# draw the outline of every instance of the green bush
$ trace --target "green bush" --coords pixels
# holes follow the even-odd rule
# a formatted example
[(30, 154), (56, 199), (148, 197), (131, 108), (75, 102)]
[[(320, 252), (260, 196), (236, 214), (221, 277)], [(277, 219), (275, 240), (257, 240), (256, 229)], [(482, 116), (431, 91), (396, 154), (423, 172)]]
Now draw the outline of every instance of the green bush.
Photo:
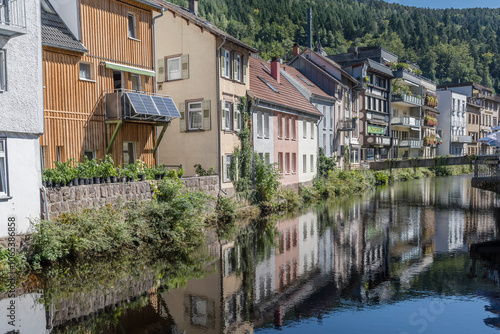
[(301, 186), (303, 185), (299, 186), (299, 193), (304, 203), (308, 203), (313, 202), (317, 200), (321, 197), (321, 195), (316, 186), (314, 182), (312, 187)]
[(280, 209), (283, 211), (292, 211), (296, 209), (301, 206), (303, 202), (301, 197), (295, 190), (288, 188), (281, 188), (280, 192), (279, 193), (279, 198), (278, 202), (280, 203)]
[(390, 180), (389, 174), (385, 171), (377, 171), (376, 173), (375, 171), (376, 183), (378, 185), (385, 185), (389, 183), (389, 178)]
[(256, 153), (254, 156), (254, 166), (255, 172), (254, 181), (256, 193), (255, 194), (255, 200), (257, 203), (262, 202), (272, 202), (275, 198), (281, 185), (279, 179), (280, 181), (281, 176), (275, 165), (276, 164), (268, 164), (261, 159)]

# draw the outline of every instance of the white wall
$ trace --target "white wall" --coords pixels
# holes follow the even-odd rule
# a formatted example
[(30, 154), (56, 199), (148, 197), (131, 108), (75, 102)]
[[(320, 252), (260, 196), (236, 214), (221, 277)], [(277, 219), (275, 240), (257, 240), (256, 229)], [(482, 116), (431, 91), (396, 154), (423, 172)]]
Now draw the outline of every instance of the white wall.
[[(318, 127), (315, 120), (308, 118), (303, 117), (299, 117), (298, 122), (298, 163), (299, 181), (300, 183), (305, 182), (312, 181), (316, 173), (317, 169), (318, 135)], [(307, 155), (306, 162), (306, 172), (304, 173), (303, 155)], [(311, 155), (313, 156), (314, 165), (311, 172)], [(306, 128), (305, 139), (304, 136), (304, 122), (307, 122)], [(313, 136), (311, 136), (311, 131), (313, 132)], [(313, 125), (311, 128), (311, 124)]]
[[(252, 135), (254, 143), (254, 152), (259, 153), (263, 153), (265, 158), (265, 153), (269, 153), (270, 158), (269, 162), (274, 163), (274, 135), (273, 114), (271, 111), (261, 108), (256, 108), (256, 110), (252, 112)], [(269, 136), (266, 138), (264, 129), (265, 125), (265, 116), (267, 113), (269, 120)], [(262, 136), (258, 136), (258, 117), (261, 117), (262, 121)]]
[[(44, 305), (38, 302), (43, 296), (40, 294), (35, 293), (31, 294), (26, 294), (13, 298), (7, 298), (0, 301), (0, 307), (3, 314), (2, 319), (0, 322), (0, 333), (10, 333), (15, 331), (18, 333), (43, 334), (48, 333), (46, 326), (46, 317)], [(11, 312), (6, 309), (11, 306), (11, 301), (14, 301), (15, 311), (15, 326), (11, 326), (8, 322), (12, 320), (6, 316)]]
[[(326, 157), (333, 157), (334, 153), (333, 141), (335, 139), (335, 130), (334, 132), (335, 124), (335, 108), (336, 110), (335, 104), (331, 104), (323, 103), (319, 101), (313, 100), (313, 103), (316, 107), (323, 115), (318, 125), (318, 130), (319, 134), (318, 139), (318, 148), (324, 148), (324, 153)], [(333, 117), (333, 124), (331, 124), (330, 117)], [(324, 141), (324, 134), (326, 139), (326, 144)]]

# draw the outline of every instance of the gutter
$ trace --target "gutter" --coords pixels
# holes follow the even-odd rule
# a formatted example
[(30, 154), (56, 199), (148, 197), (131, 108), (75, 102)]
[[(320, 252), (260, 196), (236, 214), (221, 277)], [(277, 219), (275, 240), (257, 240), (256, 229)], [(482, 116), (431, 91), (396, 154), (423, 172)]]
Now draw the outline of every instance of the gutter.
[[(157, 90), (158, 84), (157, 85), (156, 66), (157, 66), (156, 61), (156, 44), (155, 40), (156, 36), (155, 30), (155, 21), (159, 18), (163, 16), (165, 10), (162, 6), (161, 9), (161, 14), (155, 17), (154, 16), (152, 20), (153, 30), (153, 68), (155, 72), (154, 81), (154, 92), (155, 96), (157, 94)], [(156, 164), (158, 167), (159, 163), (159, 148), (158, 146), (156, 153)], [(154, 134), (157, 141), (158, 139), (158, 132), (157, 127), (154, 127)]]
[(226, 42), (226, 38), (224, 35), (223, 41), (219, 47), (217, 47), (216, 54), (216, 80), (217, 102), (217, 124), (218, 136), (217, 134), (218, 142), (218, 161), (219, 185), (219, 189), (222, 190), (222, 169), (221, 158), (222, 160), (221, 151), (221, 116), (220, 114), (221, 110), (220, 87), (220, 75), (221, 77), (220, 68), (220, 50)]

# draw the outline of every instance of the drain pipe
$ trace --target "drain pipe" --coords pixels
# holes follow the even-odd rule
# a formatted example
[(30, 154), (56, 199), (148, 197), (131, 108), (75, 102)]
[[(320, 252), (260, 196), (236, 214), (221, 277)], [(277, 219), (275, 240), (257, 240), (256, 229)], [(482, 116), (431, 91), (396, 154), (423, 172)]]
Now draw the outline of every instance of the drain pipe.
[(216, 56), (216, 65), (217, 73), (216, 71), (217, 106), (217, 112), (218, 146), (218, 166), (219, 166), (218, 170), (219, 178), (218, 176), (219, 182), (219, 190), (225, 193), (222, 189), (222, 168), (221, 157), (222, 159), (221, 152), (221, 114), (220, 116), (221, 110), (220, 87), (220, 75), (221, 77), (220, 68), (220, 51), (222, 47), (226, 42), (226, 38), (227, 37), (223, 36), (223, 41), (217, 49)]
[[(153, 40), (153, 67), (156, 73), (156, 44), (155, 37), (156, 39), (156, 34), (155, 29), (156, 31), (155, 21), (163, 16), (166, 9), (162, 7), (161, 10), (161, 14), (155, 17), (154, 16), (152, 20)], [(157, 93), (157, 87), (158, 89), (157, 78), (155, 74), (154, 81), (154, 90), (155, 96)], [(159, 166), (159, 148), (158, 146), (156, 153), (156, 165)], [(154, 128), (154, 134), (157, 141), (158, 139), (158, 130), (156, 126)]]

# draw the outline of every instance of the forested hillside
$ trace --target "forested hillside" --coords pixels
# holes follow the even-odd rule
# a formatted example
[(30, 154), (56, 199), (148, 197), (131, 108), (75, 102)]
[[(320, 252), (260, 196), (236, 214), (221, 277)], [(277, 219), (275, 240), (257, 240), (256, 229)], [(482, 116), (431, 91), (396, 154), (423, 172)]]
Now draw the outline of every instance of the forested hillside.
[[(298, 42), (302, 46), (307, 45), (306, 11), (308, 7), (313, 7), (314, 44), (320, 39), (328, 54), (343, 53), (351, 46), (364, 46), (381, 45), (400, 56), (401, 60), (419, 63), (424, 75), (440, 83), (475, 81), (494, 88), (500, 92), (500, 56), (499, 52), (500, 40), (500, 9), (447, 9), (443, 10), (409, 7), (375, 0), (199, 0), (200, 15), (213, 22), (222, 29), (262, 51), (262, 57), (279, 56), (289, 60), (294, 42)], [(187, 0), (173, 0), (173, 2), (187, 7)]]

